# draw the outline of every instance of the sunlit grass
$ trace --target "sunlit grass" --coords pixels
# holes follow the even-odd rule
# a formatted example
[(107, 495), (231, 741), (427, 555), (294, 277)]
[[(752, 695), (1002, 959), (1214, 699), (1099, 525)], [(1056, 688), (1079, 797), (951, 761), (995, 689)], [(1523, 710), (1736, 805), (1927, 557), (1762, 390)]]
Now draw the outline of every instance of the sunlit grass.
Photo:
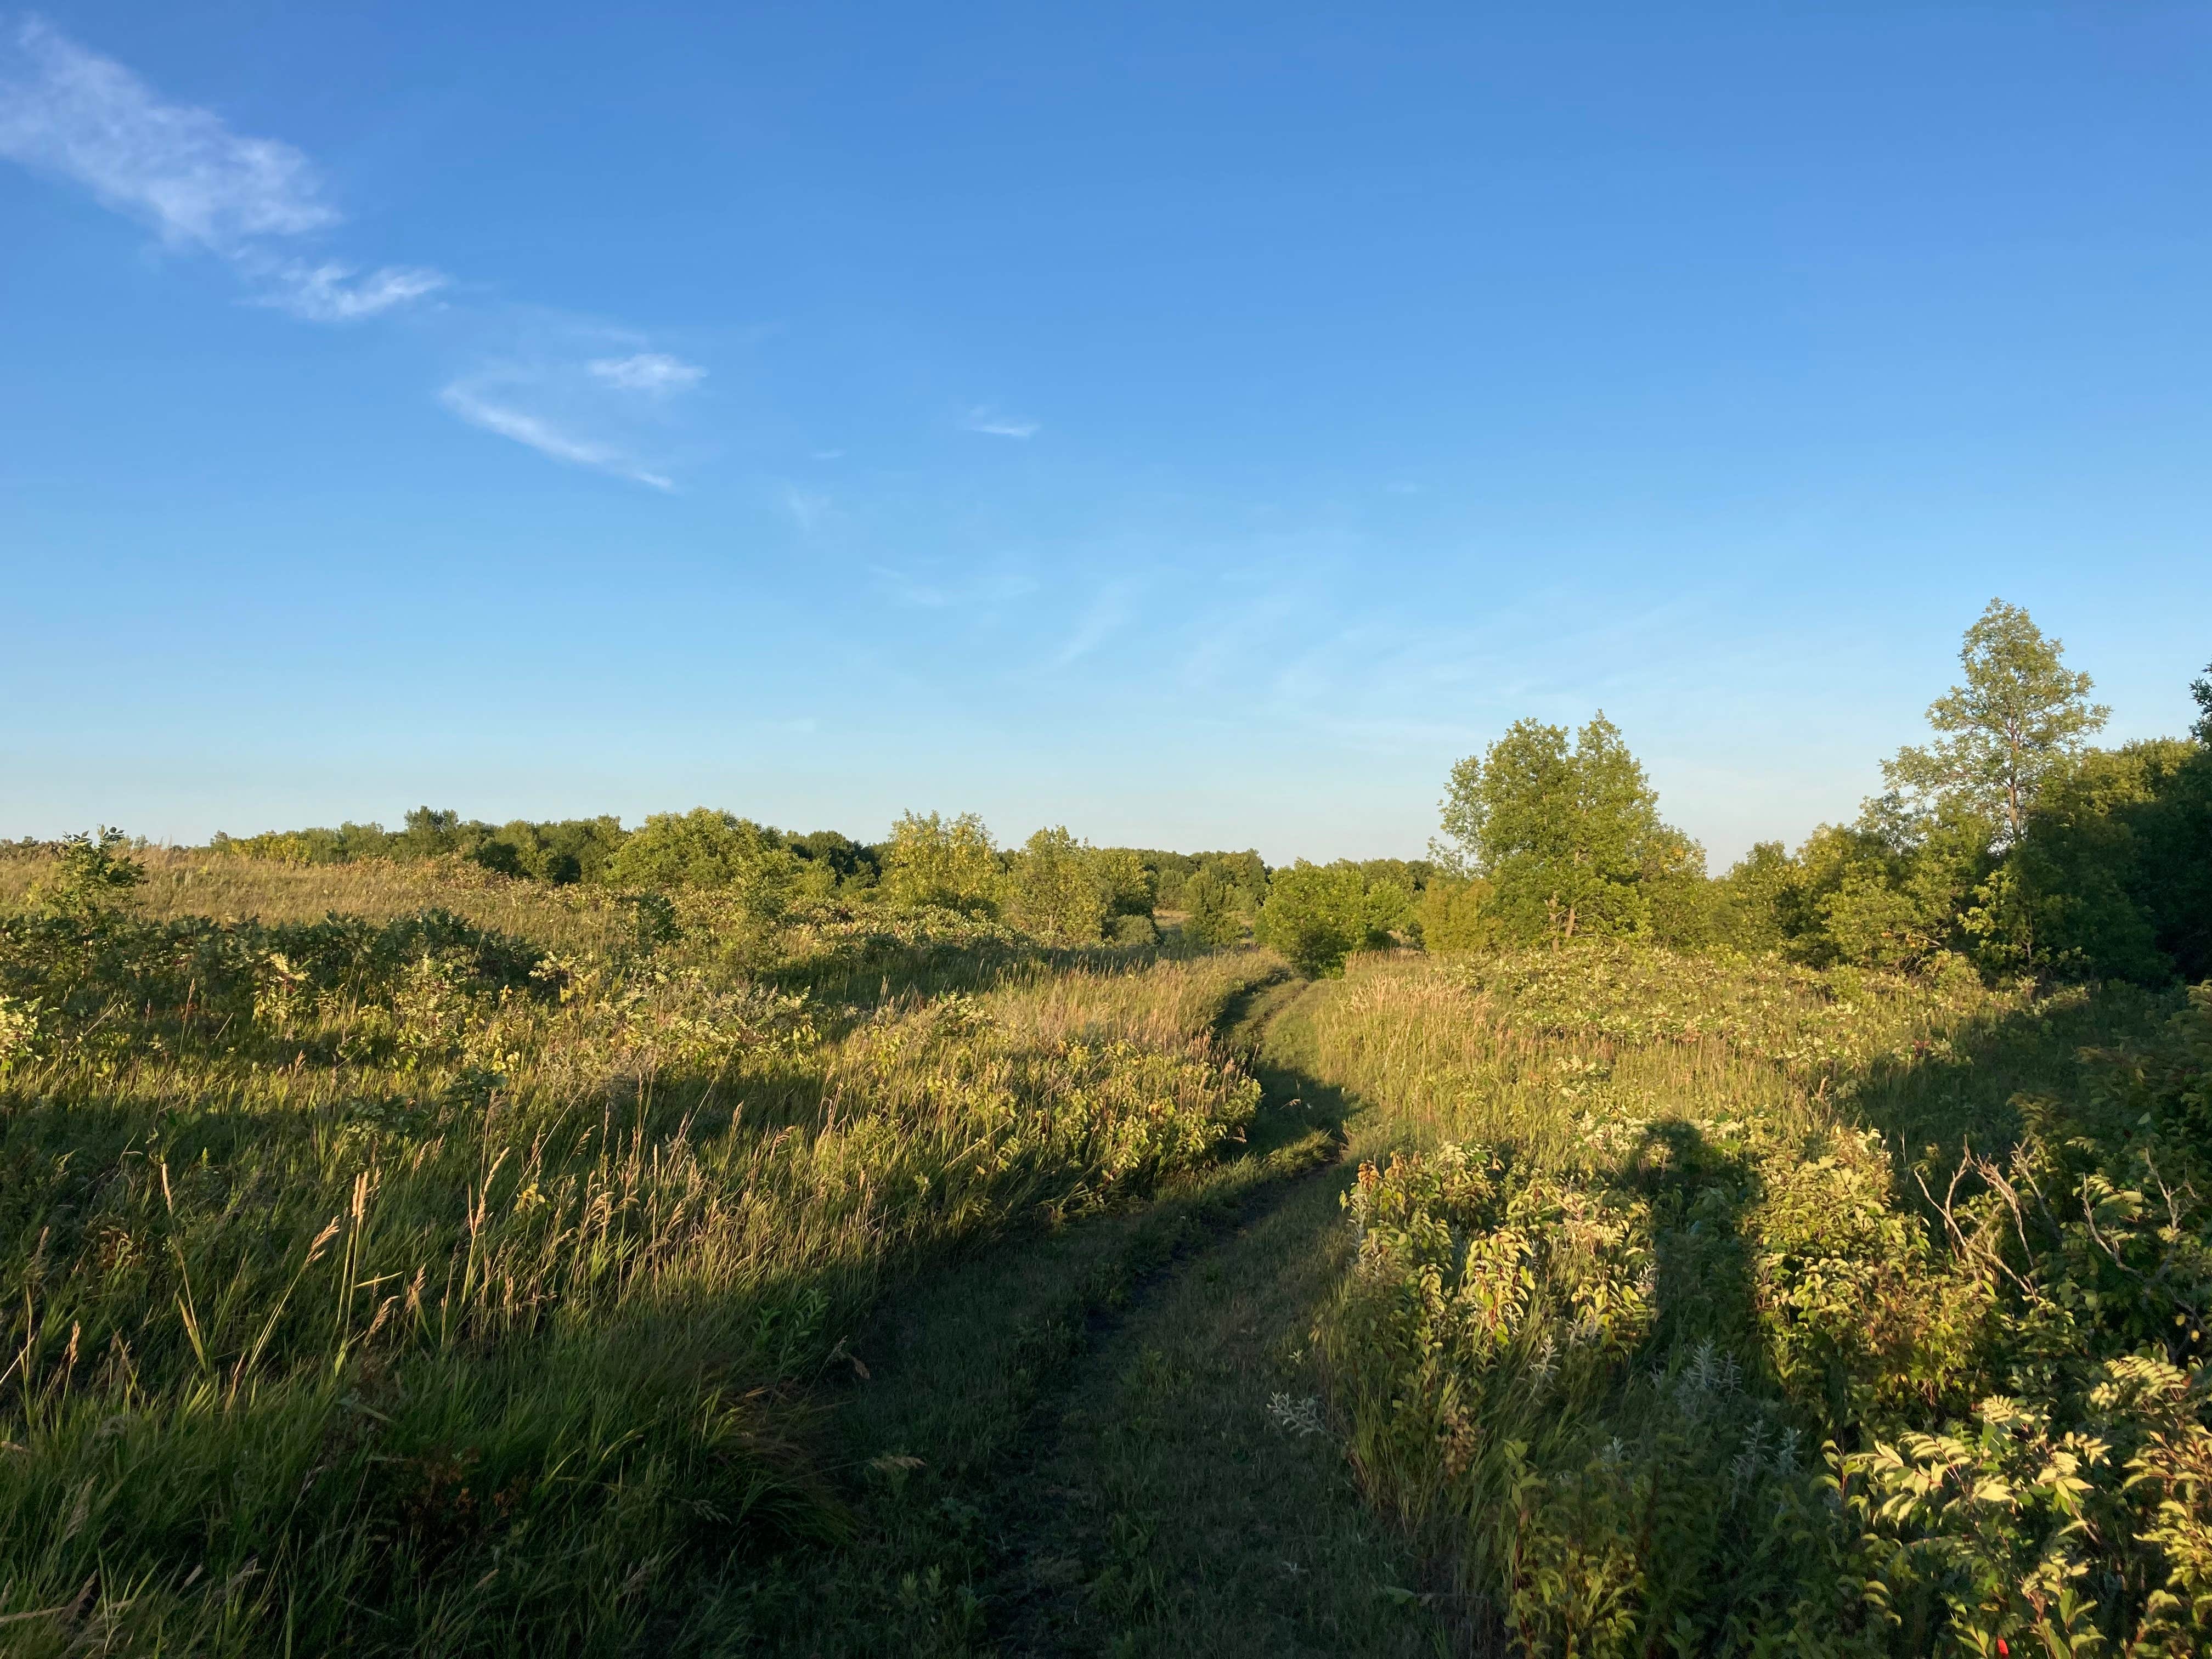
[[(258, 920), (272, 925), (317, 921), (331, 912), (383, 921), (434, 908), (444, 908), (481, 926), (527, 937), (544, 949), (561, 951), (605, 948), (635, 934), (633, 915), (608, 889), (507, 879), (454, 858), (406, 863), (380, 860), (343, 864), (301, 865), (156, 846), (137, 854), (147, 870), (134, 907), (138, 914), (158, 921), (193, 916)], [(0, 857), (0, 915), (21, 908), (52, 867), (49, 860)]]
[[(2172, 1001), (2123, 990), (2058, 994), (1737, 960), (1592, 945), (1462, 961), (1366, 960), (1296, 1010), (1299, 1049), (1316, 1076), (1362, 1103), (1362, 1144), (1376, 1148), (1351, 1202), (1359, 1253), (1320, 1330), (1353, 1464), (1372, 1499), (1460, 1564), (1464, 1589), (1496, 1640), (1527, 1654), (1764, 1651), (1785, 1635), (1809, 1652), (2017, 1651), (2090, 1651), (2100, 1631), (2160, 1653), (2191, 1650), (2193, 1614), (2149, 1593), (2166, 1571), (2197, 1583), (2205, 1501), (2155, 1507), (2211, 1440), (2192, 1418), (2133, 1486), (2116, 1458), (2092, 1466), (2053, 1422), (2087, 1418), (2133, 1444), (2172, 1407), (2150, 1402), (2130, 1419), (2094, 1400), (2166, 1401), (2186, 1382), (2160, 1358), (2125, 1360), (2130, 1270), (2141, 1282), (2197, 1273), (2187, 1229), (2126, 1243), (2145, 1268), (2098, 1267), (2141, 1197), (2104, 1202), (2038, 1187), (2057, 1214), (2014, 1221), (1991, 1188), (2013, 1146), (2014, 1181), (2050, 1180), (2039, 1127), (2063, 1112), (2021, 1104), (2022, 1090), (2094, 1098), (2079, 1054), (2090, 1043), (2153, 1041)], [(2073, 1456), (2102, 1530), (2068, 1532), (2051, 1498), (1974, 1498), (1978, 1480), (2023, 1493)], [(2036, 1355), (2074, 1349), (2075, 1382)], [(1963, 1438), (1914, 1439), (1957, 1423)], [(1986, 1398), (2040, 1389), (2028, 1404)]]
[[(654, 951), (605, 896), (374, 866), (318, 870), (156, 855), (137, 921), (18, 921), (0, 945), (7, 994), (34, 1028), (0, 1080), (0, 1253), (13, 1282), (0, 1386), (0, 1607), (10, 1652), (626, 1651), (641, 1627), (676, 1650), (710, 1646), (732, 1628), (750, 1559), (848, 1524), (820, 1471), (797, 1395), (887, 1286), (947, 1250), (1133, 1197), (1240, 1137), (1258, 1090), (1211, 1036), (1223, 1003), (1273, 963), (1093, 953), (1073, 969), (1001, 940), (978, 994), (877, 968), (872, 1007), (835, 1007), (804, 982), (781, 989), (756, 935), (727, 951), (710, 916)], [(422, 900), (513, 938), (406, 930)], [(400, 932), (304, 927), (333, 908), (399, 921)], [(258, 917), (228, 929), (188, 917)]]

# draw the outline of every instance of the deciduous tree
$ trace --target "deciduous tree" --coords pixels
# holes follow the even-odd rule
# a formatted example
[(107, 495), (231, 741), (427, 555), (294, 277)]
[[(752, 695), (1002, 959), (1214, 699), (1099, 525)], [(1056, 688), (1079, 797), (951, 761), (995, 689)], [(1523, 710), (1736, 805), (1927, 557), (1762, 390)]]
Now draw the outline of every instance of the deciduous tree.
[(1039, 829), (1012, 860), (1006, 880), (1006, 903), (1010, 919), (1026, 930), (1048, 938), (1073, 942), (1097, 941), (1107, 911), (1107, 899), (1094, 868), (1094, 854), (1063, 827)]
[(1581, 935), (1638, 933), (1649, 921), (1650, 905), (1642, 884), (1648, 872), (1670, 862), (1655, 794), (1617, 729), (1600, 712), (1577, 733), (1533, 720), (1518, 720), (1482, 757), (1465, 758), (1454, 768), (1442, 810), (1445, 842), (1434, 848), (1440, 861), (1461, 874), (1477, 873), (1490, 880), (1500, 926), (1508, 936), (1564, 939)]
[(1960, 655), (1966, 678), (1929, 707), (1927, 718), (1939, 737), (1926, 747), (1907, 746), (1883, 767), (1890, 788), (1910, 801), (1961, 805), (1990, 820), (1999, 843), (2010, 846), (2021, 838), (2027, 816), (2045, 781), (2080, 751), (2086, 739), (2104, 726), (2111, 711), (2088, 702), (2092, 677), (2063, 665), (2063, 643), (2043, 634), (2025, 610), (1994, 598), (1980, 618), (1966, 630)]
[(1184, 882), (1181, 896), (1185, 915), (1182, 930), (1187, 939), (1208, 948), (1221, 948), (1239, 943), (1245, 932), (1245, 917), (1234, 886), (1217, 871), (1203, 867)]
[(1303, 860), (1273, 873), (1267, 898), (1259, 915), (1256, 933), (1260, 942), (1280, 951), (1301, 972), (1317, 977), (1341, 975), (1346, 956), (1366, 943), (1369, 933), (1366, 882), (1357, 865), (1345, 861), (1321, 866)]
[(884, 888), (894, 902), (911, 906), (934, 906), (976, 915), (996, 915), (1003, 884), (1000, 860), (991, 835), (979, 817), (969, 812), (947, 821), (934, 811), (926, 816), (908, 812), (896, 823), (885, 855)]

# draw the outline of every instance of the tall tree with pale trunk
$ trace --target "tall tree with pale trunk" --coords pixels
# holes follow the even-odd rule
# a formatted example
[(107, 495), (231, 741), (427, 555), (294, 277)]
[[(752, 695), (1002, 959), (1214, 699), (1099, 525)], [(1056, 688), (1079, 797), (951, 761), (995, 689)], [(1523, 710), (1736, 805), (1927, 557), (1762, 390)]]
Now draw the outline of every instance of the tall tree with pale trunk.
[(2110, 708), (2087, 701), (2094, 683), (2089, 674), (2064, 667), (2063, 642), (2043, 635), (2025, 609), (1993, 598), (1982, 617), (1966, 630), (1960, 653), (1966, 679), (1929, 706), (1926, 716), (1938, 737), (1927, 746), (1906, 746), (1883, 767), (1892, 793), (1930, 804), (1948, 802), (1965, 806), (1995, 825), (1996, 842), (2008, 847), (2020, 841), (2030, 810), (2045, 781), (2071, 761), (2108, 720)]

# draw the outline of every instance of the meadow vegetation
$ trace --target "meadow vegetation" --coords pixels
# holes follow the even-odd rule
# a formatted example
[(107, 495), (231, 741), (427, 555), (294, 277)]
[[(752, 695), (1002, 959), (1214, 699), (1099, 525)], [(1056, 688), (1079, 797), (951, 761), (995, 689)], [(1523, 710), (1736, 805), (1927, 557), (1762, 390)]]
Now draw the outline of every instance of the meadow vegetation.
[(0, 1071), (7, 1097), (0, 1197), (10, 1286), (0, 1558), (13, 1651), (621, 1651), (646, 1628), (679, 1649), (719, 1643), (744, 1569), (795, 1540), (833, 1541), (847, 1524), (793, 1391), (834, 1364), (838, 1338), (902, 1276), (988, 1240), (1125, 1206), (1242, 1137), (1259, 1091), (1210, 1036), (1220, 1005), (1257, 972), (1249, 956), (1178, 958), (1150, 948), (1071, 951), (957, 915), (788, 916), (765, 935), (750, 891), (682, 892), (659, 907), (546, 905), (541, 943), (444, 910), (276, 921), (137, 913), (143, 866), (112, 841), (83, 840), (46, 861), (32, 905), (0, 922)]
[(20, 1654), (1281, 1652), (2193, 1654), (2212, 1624), (2212, 678), (2191, 736), (2099, 750), (2090, 684), (2021, 611), (1995, 603), (1966, 637), (1961, 679), (1859, 818), (1710, 876), (1612, 723), (1520, 723), (1452, 772), (1430, 858), (1267, 866), (1256, 854), (1096, 848), (1054, 826), (1006, 847), (973, 815), (908, 814), (881, 842), (781, 830), (720, 810), (494, 826), (448, 812), (149, 848), (112, 831), (0, 849), (0, 1650)]
[(2001, 1638), (2042, 1651), (2197, 1652), (2203, 1639), (2212, 1495), (2203, 1488), (2203, 1261), (2212, 1235), (2197, 1131), (2212, 1045), (2212, 1004), (2116, 988), (2038, 996), (2030, 988), (1695, 957), (1631, 943), (1595, 942), (1459, 963), (1376, 962), (1310, 1010), (1316, 1074), (1387, 1108), (1402, 1145), (1363, 1166), (1346, 1203), (1358, 1256), (1322, 1321), (1323, 1352), (1354, 1467), (1374, 1498), (1458, 1562), (1476, 1622), (1518, 1652), (1765, 1651), (1786, 1632), (1796, 1652), (1995, 1652)]

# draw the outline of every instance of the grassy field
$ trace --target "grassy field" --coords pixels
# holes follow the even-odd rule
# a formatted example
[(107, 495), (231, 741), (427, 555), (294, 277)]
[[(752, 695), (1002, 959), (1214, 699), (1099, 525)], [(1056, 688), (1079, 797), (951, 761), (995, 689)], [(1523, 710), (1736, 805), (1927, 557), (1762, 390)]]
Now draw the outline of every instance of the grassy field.
[(1341, 1433), (1364, 1491), (1430, 1551), (1449, 1557), (1475, 1648), (1529, 1654), (2198, 1652), (2204, 1635), (2209, 1500), (2201, 1371), (2205, 1219), (2197, 1200), (2212, 1008), (2123, 988), (2051, 995), (1595, 946), (1455, 963), (1389, 962), (1358, 969), (1300, 1008), (1310, 1071), (1371, 1107), (1392, 1153), (1364, 1163), (1346, 1205), (1357, 1256), (1322, 1318), (1319, 1339)]
[[(988, 1243), (1127, 1207), (1242, 1142), (1260, 1087), (1212, 1037), (1225, 1001), (1278, 967), (1250, 954), (1176, 961), (1155, 951), (1024, 952), (1008, 940), (877, 939), (842, 957), (802, 940), (782, 983), (743, 971), (760, 942), (698, 919), (646, 949), (589, 902), (520, 884), (436, 891), (447, 908), (408, 913), (420, 881), (372, 868), (356, 890), (278, 866), (164, 860), (142, 913), (16, 915), (4, 939), (9, 1030), (0, 1201), (9, 1297), (0, 1556), (12, 1650), (195, 1652), (720, 1650), (744, 1628), (761, 1564), (796, 1541), (832, 1547), (854, 1525), (809, 1386), (843, 1363), (840, 1341), (900, 1282)], [(865, 954), (867, 1002), (834, 1002), (802, 981), (811, 964), (842, 988)]]
[[(606, 948), (635, 935), (634, 913), (605, 888), (510, 881), (458, 860), (407, 864), (375, 860), (342, 865), (295, 865), (152, 846), (135, 854), (146, 875), (133, 894), (132, 912), (148, 920), (172, 921), (190, 918), (252, 919), (270, 926), (316, 923), (332, 912), (381, 921), (441, 908), (483, 927), (531, 939), (550, 950)], [(34, 887), (51, 874), (50, 860), (0, 856), (0, 913), (25, 909)]]
[(439, 865), (311, 867), (163, 854), (136, 891), (57, 893), (50, 860), (0, 860), (1, 1651), (29, 1654), (1103, 1654), (2192, 1653), (2212, 1608), (2212, 1453), (2197, 1364), (2212, 1267), (2202, 1211), (2212, 1006), (2142, 991), (2010, 988), (1618, 946), (1463, 957), (1362, 956), (1343, 980), (1305, 982), (1264, 951), (1052, 945), (951, 914), (826, 903), (770, 919), (708, 894), (641, 902)]

